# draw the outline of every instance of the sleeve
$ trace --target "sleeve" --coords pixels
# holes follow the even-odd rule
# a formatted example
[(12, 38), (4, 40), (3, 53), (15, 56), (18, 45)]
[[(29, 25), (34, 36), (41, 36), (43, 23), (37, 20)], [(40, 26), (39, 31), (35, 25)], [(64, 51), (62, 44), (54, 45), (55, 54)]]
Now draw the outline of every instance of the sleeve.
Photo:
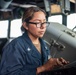
[(27, 64), (26, 66), (26, 59), (25, 61), (26, 53), (27, 52), (24, 52), (20, 44), (15, 44), (17, 45), (14, 44), (12, 45), (7, 46), (9, 47), (4, 48), (2, 57), (1, 62), (0, 66), (1, 65), (0, 69), (1, 67), (1, 73), (0, 71), (1, 74), (0, 75), (36, 75), (36, 68), (32, 69), (26, 68)]

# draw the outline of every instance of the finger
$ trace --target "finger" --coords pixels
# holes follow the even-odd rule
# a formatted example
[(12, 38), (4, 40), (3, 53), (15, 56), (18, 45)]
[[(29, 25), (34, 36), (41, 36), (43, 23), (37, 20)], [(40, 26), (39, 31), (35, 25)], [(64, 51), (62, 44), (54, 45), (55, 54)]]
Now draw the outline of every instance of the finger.
[(61, 64), (68, 64), (70, 62), (68, 61), (67, 61), (61, 57), (61, 58), (58, 59), (63, 63)]
[(63, 66), (62, 62), (58, 59), (60, 58), (57, 58), (57, 63), (59, 66)]

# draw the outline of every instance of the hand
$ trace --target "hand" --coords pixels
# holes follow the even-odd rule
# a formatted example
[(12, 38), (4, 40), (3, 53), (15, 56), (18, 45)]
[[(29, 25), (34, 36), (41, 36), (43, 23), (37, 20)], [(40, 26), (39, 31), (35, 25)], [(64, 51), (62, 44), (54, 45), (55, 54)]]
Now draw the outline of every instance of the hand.
[(57, 62), (59, 66), (63, 66), (68, 64), (70, 62), (68, 61), (67, 61), (61, 57), (62, 58), (57, 58)]
[(59, 65), (58, 60), (57, 58), (50, 58), (43, 66), (45, 71), (47, 71), (51, 70), (55, 67)]
[(53, 69), (54, 68), (63, 66), (69, 63), (69, 62), (64, 59), (62, 57), (60, 58), (50, 58), (44, 65), (37, 68), (37, 74), (38, 74), (45, 71), (49, 71)]
[(54, 68), (58, 67), (62, 67), (67, 64), (70, 63), (64, 59), (62, 57), (60, 58), (50, 58), (43, 66), (45, 71), (48, 71), (53, 69)]
[(50, 58), (45, 64), (37, 68), (36, 75), (37, 75), (42, 72), (47, 71), (48, 71), (54, 68), (54, 66), (58, 64), (57, 62), (57, 58)]

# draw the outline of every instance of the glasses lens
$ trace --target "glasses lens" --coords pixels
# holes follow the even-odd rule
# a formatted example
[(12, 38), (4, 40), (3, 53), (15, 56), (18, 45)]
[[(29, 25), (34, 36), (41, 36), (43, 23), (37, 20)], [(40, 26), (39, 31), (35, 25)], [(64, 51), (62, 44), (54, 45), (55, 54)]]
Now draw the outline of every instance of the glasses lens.
[(41, 27), (41, 23), (37, 23), (36, 25), (39, 29)]
[(39, 28), (43, 25), (46, 27), (48, 27), (50, 23), (51, 22), (45, 22), (43, 23), (38, 23), (35, 25)]

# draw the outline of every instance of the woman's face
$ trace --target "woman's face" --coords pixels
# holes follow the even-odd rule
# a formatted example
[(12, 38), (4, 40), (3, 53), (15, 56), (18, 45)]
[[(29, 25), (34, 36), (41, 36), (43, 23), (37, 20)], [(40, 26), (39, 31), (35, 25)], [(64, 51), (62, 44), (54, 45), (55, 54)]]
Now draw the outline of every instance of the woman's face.
[[(40, 12), (35, 12), (33, 18), (29, 21), (28, 25), (29, 23), (29, 25), (25, 27), (28, 32), (28, 35), (36, 38), (43, 37), (44, 34), (46, 29), (46, 23), (45, 25), (46, 19), (45, 14), (43, 12), (39, 11)], [(31, 22), (37, 23), (37, 25), (32, 23)], [(43, 23), (42, 25), (40, 24)]]

